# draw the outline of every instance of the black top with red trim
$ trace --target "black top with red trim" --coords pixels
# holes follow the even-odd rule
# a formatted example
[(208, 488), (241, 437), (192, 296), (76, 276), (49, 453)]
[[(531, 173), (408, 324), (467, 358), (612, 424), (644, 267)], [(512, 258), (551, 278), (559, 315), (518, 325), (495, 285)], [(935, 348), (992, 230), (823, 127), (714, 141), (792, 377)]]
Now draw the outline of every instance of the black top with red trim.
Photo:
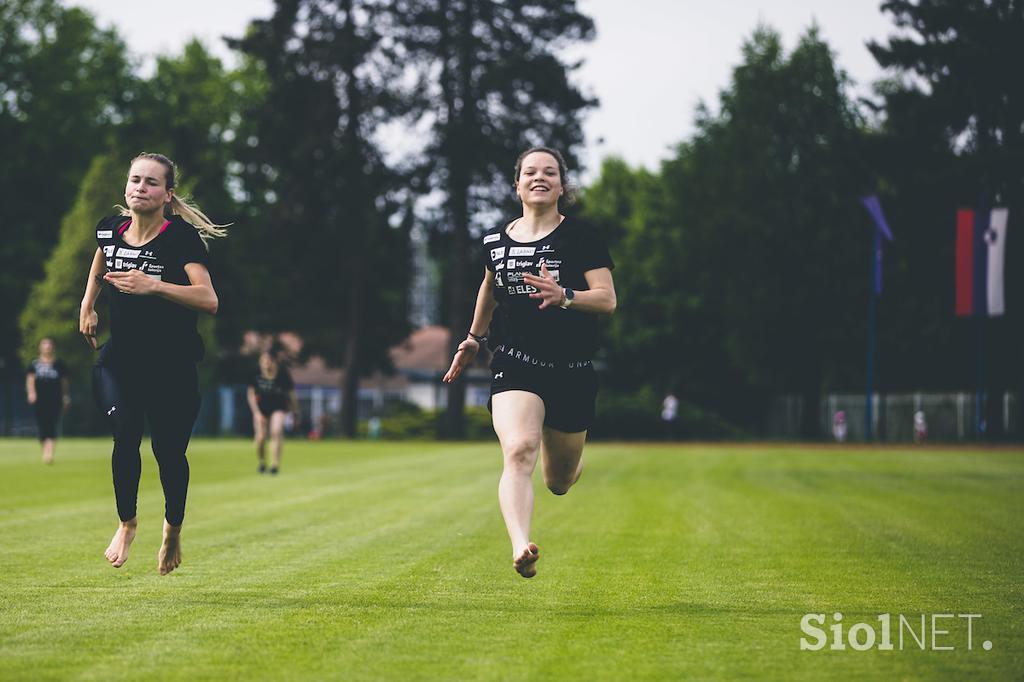
[(603, 268), (614, 269), (614, 264), (604, 240), (592, 224), (568, 216), (550, 234), (538, 240), (527, 242), (516, 241), (508, 233), (505, 224), (486, 233), (483, 238), (486, 269), (494, 273), (493, 292), (498, 305), (492, 319), (490, 335), (492, 348), (502, 344), (522, 351), (542, 360), (561, 361), (586, 360), (592, 357), (599, 344), (599, 320), (596, 314), (561, 308), (556, 305), (539, 309), (541, 300), (528, 297), (537, 290), (525, 283), (523, 275), (528, 272), (539, 275), (541, 263), (545, 264), (549, 273), (561, 286), (581, 291), (589, 289), (584, 275), (587, 271)]
[[(123, 361), (152, 360), (197, 362), (204, 354), (203, 343), (197, 331), (197, 312), (155, 295), (135, 295), (122, 292), (109, 285), (110, 342), (112, 358)], [(100, 220), (96, 227), (97, 244), (103, 250), (107, 272), (122, 272), (137, 269), (153, 278), (179, 285), (189, 285), (190, 281), (184, 269), (189, 262), (208, 266), (208, 253), (195, 227), (178, 216), (173, 216), (153, 239), (143, 245), (135, 246), (125, 243), (123, 236), (131, 221), (123, 216), (111, 216)]]

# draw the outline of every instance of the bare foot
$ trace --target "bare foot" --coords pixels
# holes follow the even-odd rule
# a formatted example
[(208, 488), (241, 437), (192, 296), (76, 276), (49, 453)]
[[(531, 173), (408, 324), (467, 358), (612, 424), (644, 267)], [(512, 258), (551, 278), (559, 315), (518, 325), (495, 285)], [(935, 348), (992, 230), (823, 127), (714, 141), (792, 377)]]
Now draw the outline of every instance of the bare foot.
[(513, 565), (516, 571), (524, 578), (532, 578), (537, 574), (536, 563), (539, 558), (539, 549), (537, 545), (533, 543), (528, 543), (526, 547), (514, 558)]
[(110, 544), (105, 552), (105, 556), (114, 568), (120, 568), (127, 561), (129, 549), (133, 541), (136, 534), (137, 524), (137, 519), (134, 518), (126, 522), (120, 524), (113, 537)]
[(158, 553), (158, 570), (161, 575), (166, 575), (179, 566), (181, 562), (181, 547), (180, 538), (181, 526), (172, 526), (165, 519), (163, 529), (163, 538), (162, 545)]

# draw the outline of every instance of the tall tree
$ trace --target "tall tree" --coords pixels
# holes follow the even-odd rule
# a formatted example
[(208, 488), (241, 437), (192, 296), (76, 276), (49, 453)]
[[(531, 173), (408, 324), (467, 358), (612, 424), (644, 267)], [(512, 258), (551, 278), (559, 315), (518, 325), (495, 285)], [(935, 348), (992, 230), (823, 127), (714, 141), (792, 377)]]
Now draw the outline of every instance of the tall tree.
[(91, 15), (82, 9), (62, 7), (56, 0), (9, 0), (0, 4), (0, 150), (0, 186), (5, 188), (4, 202), (0, 202), (0, 224), (5, 226), (5, 248), (0, 251), (0, 287), (4, 300), (4, 315), (0, 316), (0, 376), (4, 366), (15, 367), (19, 344), (17, 311), (24, 305), (31, 283), (41, 276), (45, 259), (52, 249), (61, 219), (75, 199), (75, 189), (95, 155), (105, 149), (137, 87), (123, 41), (111, 30), (100, 30)]
[[(257, 126), (245, 143), (243, 184), (263, 215), (245, 239), (251, 263), (263, 262), (263, 280), (254, 280), (252, 294), (261, 310), (252, 311), (258, 328), (292, 328), (306, 337), (307, 348), (343, 365), (342, 433), (353, 437), (356, 432), (359, 378), (373, 369), (388, 367), (387, 349), (408, 332), (405, 309), (408, 274), (407, 227), (395, 202), (394, 178), (375, 145), (375, 132), (395, 116), (402, 103), (393, 94), (402, 69), (380, 32), (395, 20), (390, 3), (370, 0), (280, 0), (271, 19), (253, 22), (244, 38), (233, 43), (244, 53), (264, 65), (268, 78), (266, 104), (252, 114)], [(285, 270), (296, 287), (281, 288), (275, 279)]]
[[(578, 64), (567, 64), (560, 56), (563, 47), (594, 37), (594, 22), (578, 10), (576, 0), (539, 3), (523, 0), (405, 0), (399, 3), (403, 29), (403, 43), (418, 60), (423, 107), (433, 130), (433, 138), (424, 151), (427, 185), (444, 193), (444, 209), (435, 226), (443, 235), (447, 300), (446, 312), (453, 354), (468, 330), (476, 270), (470, 267), (470, 232), (511, 210), (511, 171), (517, 154), (531, 145), (544, 144), (560, 148), (573, 164), (575, 148), (582, 142), (581, 115), (596, 102), (584, 96), (568, 77)], [(464, 432), (465, 383), (459, 379), (449, 387), (444, 435), (458, 439)]]
[(804, 425), (810, 436), (819, 422), (817, 412), (823, 387), (856, 380), (863, 346), (863, 313), (866, 300), (869, 229), (858, 211), (857, 198), (865, 183), (864, 163), (857, 149), (861, 136), (856, 109), (845, 93), (846, 81), (834, 64), (830, 50), (812, 28), (787, 56), (775, 31), (761, 27), (743, 47), (743, 59), (721, 96), (717, 112), (698, 109), (697, 132), (655, 176), (608, 162), (598, 183), (584, 195), (587, 212), (602, 221), (622, 220), (626, 230), (613, 255), (630, 266), (616, 276), (622, 304), (612, 324), (610, 367), (613, 385), (631, 389), (653, 381), (657, 390), (676, 388), (685, 399), (753, 427), (767, 395), (788, 392), (804, 395)]
[[(929, 375), (948, 377), (946, 385), (971, 386), (974, 382), (976, 345), (987, 352), (985, 380), (990, 397), (997, 397), (1010, 388), (1024, 389), (1024, 361), (1019, 350), (1024, 341), (1024, 310), (1024, 271), (1015, 266), (1024, 261), (1024, 242), (1011, 236), (1006, 242), (1006, 315), (998, 320), (952, 320), (953, 215), (956, 207), (999, 204), (1010, 207), (1011, 226), (1024, 212), (1024, 81), (1012, 73), (1013, 65), (1024, 62), (1024, 4), (1016, 0), (916, 0), (892, 0), (882, 3), (882, 10), (890, 14), (901, 31), (886, 42), (868, 45), (879, 64), (895, 75), (883, 88), (884, 112), (878, 158), (912, 229), (929, 243), (933, 267), (908, 254), (906, 263), (917, 271), (918, 299), (929, 314), (920, 316), (922, 328), (931, 331), (929, 342), (916, 348), (902, 348), (903, 365), (918, 369), (918, 380), (928, 381)], [(1002, 422), (1002, 400), (990, 398), (988, 423), (997, 428)], [(919, 283), (925, 282), (943, 295), (928, 297)]]

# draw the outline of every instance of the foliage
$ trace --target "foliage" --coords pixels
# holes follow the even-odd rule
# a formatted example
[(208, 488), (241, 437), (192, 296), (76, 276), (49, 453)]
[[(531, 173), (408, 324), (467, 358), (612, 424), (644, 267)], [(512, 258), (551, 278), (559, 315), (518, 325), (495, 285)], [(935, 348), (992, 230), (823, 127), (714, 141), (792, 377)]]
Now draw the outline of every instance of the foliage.
[[(891, 348), (887, 372), (900, 386), (973, 387), (995, 396), (1024, 390), (1024, 311), (1019, 307), (1024, 299), (1024, 240), (1019, 239), (1019, 219), (1024, 213), (1024, 82), (1006, 70), (1024, 59), (1024, 5), (1014, 0), (959, 2), (953, 0), (883, 1), (882, 6), (901, 30), (886, 42), (868, 45), (878, 62), (894, 76), (879, 86), (881, 128), (874, 142), (873, 155), (906, 237), (894, 244), (903, 297), (882, 310), (882, 329), (892, 330), (880, 340)], [(955, 209), (999, 205), (1009, 207), (1010, 233), (1006, 243), (1006, 316), (997, 319), (971, 320), (952, 318)], [(988, 424), (1001, 425), (1002, 400), (988, 400)]]
[(95, 155), (106, 149), (112, 132), (116, 130), (138, 87), (123, 41), (112, 31), (99, 29), (91, 15), (82, 9), (62, 7), (56, 0), (10, 0), (0, 3), (0, 147), (3, 151), (0, 172), (3, 199), (0, 203), (0, 222), (4, 227), (4, 248), (0, 252), (0, 283), (6, 314), (0, 317), (0, 376), (5, 363), (17, 367), (16, 356), (21, 341), (17, 332), (18, 317), (33, 282), (40, 277), (63, 217), (76, 197), (76, 190)]
[[(248, 320), (258, 329), (292, 329), (305, 337), (307, 348), (346, 368), (343, 390), (342, 430), (355, 436), (358, 379), (376, 368), (388, 369), (387, 349), (409, 332), (405, 314), (408, 282), (408, 216), (403, 216), (395, 194), (396, 177), (371, 139), (377, 130), (401, 114), (401, 103), (391, 91), (403, 67), (389, 52), (380, 31), (395, 15), (384, 4), (365, 0), (311, 0), (299, 2), (278, 2), (273, 18), (252, 22), (246, 36), (232, 44), (266, 72), (266, 100), (252, 110), (253, 129), (241, 151), (243, 188), (260, 211), (236, 251), (247, 263), (244, 295)], [(287, 272), (289, 287), (280, 287), (280, 277)]]
[(849, 381), (861, 344), (861, 302), (865, 300), (868, 226), (856, 206), (865, 183), (864, 163), (857, 149), (861, 135), (855, 108), (845, 92), (846, 80), (814, 28), (807, 32), (791, 54), (784, 55), (778, 33), (760, 27), (743, 48), (744, 62), (734, 70), (731, 85), (721, 93), (720, 111), (698, 110), (698, 133), (654, 174), (630, 171), (620, 162), (606, 162), (601, 179), (586, 195), (587, 212), (600, 222), (623, 221), (624, 230), (613, 255), (628, 266), (615, 272), (621, 301), (612, 330), (609, 363), (614, 385), (624, 388), (654, 383), (660, 392), (674, 389), (696, 403), (746, 424), (759, 408), (761, 395), (770, 391), (797, 391), (811, 396), (811, 405), (828, 381)]
[[(380, 438), (387, 440), (427, 440), (434, 439), (440, 430), (444, 412), (440, 410), (429, 410), (427, 411), (407, 411), (385, 417), (380, 420)], [(466, 408), (465, 415), (466, 425), (465, 438), (469, 440), (491, 440), (495, 438), (490, 415), (486, 408), (478, 407)], [(367, 432), (363, 423), (363, 436)]]

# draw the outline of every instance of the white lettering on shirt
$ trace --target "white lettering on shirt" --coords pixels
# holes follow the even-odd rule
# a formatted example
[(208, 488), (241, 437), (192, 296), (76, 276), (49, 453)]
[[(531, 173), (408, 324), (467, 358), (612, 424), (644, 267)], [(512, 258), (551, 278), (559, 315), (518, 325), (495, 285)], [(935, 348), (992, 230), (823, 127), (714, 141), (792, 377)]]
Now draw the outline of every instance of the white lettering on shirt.
[(530, 256), (535, 254), (536, 248), (531, 246), (529, 247), (513, 247), (509, 248), (508, 255), (511, 256)]
[(103, 239), (106, 238), (112, 238), (112, 230), (97, 230), (97, 238)]
[(500, 240), (501, 235), (496, 233), (497, 234), (492, 234), (488, 235), (483, 238), (483, 243), (485, 244)]

